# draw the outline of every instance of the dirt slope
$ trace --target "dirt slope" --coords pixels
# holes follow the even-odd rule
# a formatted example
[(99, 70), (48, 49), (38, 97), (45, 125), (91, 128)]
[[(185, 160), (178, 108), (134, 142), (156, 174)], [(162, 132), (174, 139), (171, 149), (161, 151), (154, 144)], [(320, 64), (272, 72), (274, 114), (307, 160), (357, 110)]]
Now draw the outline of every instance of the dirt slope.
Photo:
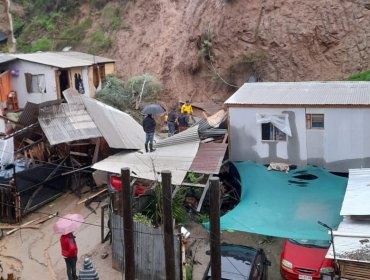
[(153, 1), (135, 0), (122, 6), (122, 29), (117, 32), (110, 55), (116, 59), (118, 75), (124, 79), (145, 73), (155, 74), (164, 85), (161, 100), (183, 100), (190, 97), (197, 101), (204, 101), (210, 98), (216, 101), (221, 101), (236, 90), (231, 87), (226, 87), (211, 69), (210, 64), (201, 60), (198, 48), (202, 33), (208, 25), (213, 35), (214, 65), (218, 73), (225, 79), (239, 86), (248, 79), (249, 75), (240, 67), (240, 57), (244, 54), (252, 54), (256, 52), (262, 52), (266, 54), (263, 79), (267, 81), (334, 80), (345, 78), (350, 74), (369, 69), (370, 39), (370, 0), (319, 0), (315, 1), (293, 0), (266, 0), (262, 1), (228, 0), (194, 0), (190, 1), (162, 0)]

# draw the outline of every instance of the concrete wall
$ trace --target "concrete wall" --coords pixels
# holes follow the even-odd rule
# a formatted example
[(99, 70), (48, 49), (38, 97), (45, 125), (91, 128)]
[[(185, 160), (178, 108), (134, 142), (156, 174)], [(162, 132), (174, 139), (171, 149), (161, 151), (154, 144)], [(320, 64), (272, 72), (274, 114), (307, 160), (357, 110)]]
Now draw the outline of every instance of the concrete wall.
[[(266, 164), (273, 162), (285, 162), (298, 165), (313, 164), (322, 166), (333, 172), (348, 172), (348, 168), (353, 168), (370, 167), (370, 145), (367, 145), (365, 140), (370, 136), (370, 127), (366, 125), (370, 119), (370, 109), (365, 109), (351, 108), (347, 109), (325, 108), (249, 108), (229, 107), (230, 129), (230, 156), (231, 160), (240, 161), (250, 160)], [(292, 135), (287, 141), (263, 141), (261, 138), (261, 125), (256, 122), (256, 113), (274, 114), (280, 115), (284, 113), (289, 114), (289, 118)], [(324, 114), (325, 129), (306, 129), (306, 113)]]

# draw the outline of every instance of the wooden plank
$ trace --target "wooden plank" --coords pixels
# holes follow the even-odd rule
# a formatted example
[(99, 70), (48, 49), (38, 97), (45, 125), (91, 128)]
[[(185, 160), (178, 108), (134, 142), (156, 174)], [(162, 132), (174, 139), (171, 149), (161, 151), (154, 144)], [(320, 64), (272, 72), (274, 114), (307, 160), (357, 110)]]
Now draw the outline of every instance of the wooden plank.
[(203, 190), (202, 196), (201, 197), (196, 210), (198, 211), (196, 212), (200, 212), (204, 199), (209, 188), (209, 179), (208, 179), (206, 184)]
[(105, 192), (106, 191), (108, 190), (105, 188), (104, 189), (86, 198), (81, 200), (78, 202), (76, 203), (79, 204), (84, 203), (84, 202), (97, 196)]
[(55, 214), (51, 214), (47, 216), (38, 218), (33, 224), (37, 225), (43, 223), (48, 220), (52, 218), (57, 216), (58, 214), (58, 212), (53, 213)]
[(23, 224), (19, 226), (15, 226), (17, 227), (15, 228), (14, 229), (7, 232), (6, 234), (9, 235), (15, 232), (21, 228), (25, 226), (29, 225), (36, 221), (38, 219), (33, 219), (35, 220), (32, 220)]
[[(0, 229), (11, 229), (16, 230), (25, 228), (36, 229), (37, 229), (41, 226), (37, 225), (26, 225), (22, 226), (12, 225), (8, 225), (6, 226), (0, 226)], [(6, 233), (9, 235), (9, 232)], [(12, 232), (10, 234), (14, 232), (12, 230)]]
[(185, 183), (187, 182), (181, 184), (182, 186), (197, 187), (205, 188), (207, 186), (207, 182), (206, 184), (190, 183)]

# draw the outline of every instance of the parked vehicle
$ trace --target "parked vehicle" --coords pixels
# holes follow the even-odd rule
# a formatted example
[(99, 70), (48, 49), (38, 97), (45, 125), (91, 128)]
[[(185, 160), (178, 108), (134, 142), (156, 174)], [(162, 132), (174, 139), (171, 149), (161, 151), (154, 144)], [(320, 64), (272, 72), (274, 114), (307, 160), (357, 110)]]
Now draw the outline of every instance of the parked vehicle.
[(289, 280), (317, 280), (321, 279), (322, 275), (329, 275), (334, 272), (334, 264), (333, 260), (324, 258), (325, 257), (330, 246), (330, 241), (302, 240), (287, 239), (284, 243), (280, 261), (280, 271), (283, 278)]
[[(246, 280), (267, 280), (267, 266), (272, 265), (266, 258), (264, 251), (261, 249), (257, 249), (250, 247), (241, 245), (221, 244), (221, 280), (237, 280), (241, 279)], [(203, 280), (211, 279), (211, 274), (210, 263), (207, 268), (203, 277)]]

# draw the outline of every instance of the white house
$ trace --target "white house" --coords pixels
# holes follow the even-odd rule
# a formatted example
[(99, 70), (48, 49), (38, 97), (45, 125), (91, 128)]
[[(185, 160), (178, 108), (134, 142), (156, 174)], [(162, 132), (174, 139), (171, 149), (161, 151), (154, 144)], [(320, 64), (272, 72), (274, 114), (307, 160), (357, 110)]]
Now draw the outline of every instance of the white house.
[(16, 92), (19, 107), (24, 107), (26, 102), (39, 103), (51, 100), (61, 99), (63, 90), (72, 87), (77, 89), (81, 88), (81, 93), (86, 96), (93, 97), (96, 90), (101, 88), (102, 82), (107, 74), (114, 74), (115, 68), (114, 60), (89, 54), (77, 52), (69, 52), (41, 52), (26, 54), (14, 54), (8, 55), (17, 59), (0, 64), (0, 73), (8, 71), (10, 74), (10, 81), (12, 86), (12, 90)]
[(370, 82), (334, 81), (336, 82), (282, 82), (246, 83), (231, 96), (225, 103), (229, 112), (229, 151), (230, 159), (234, 161), (243, 161), (250, 160), (265, 164), (272, 162), (283, 162), (300, 166), (308, 164), (312, 164), (324, 167), (333, 172), (348, 172), (348, 168), (370, 167), (370, 146), (368, 142), (370, 135)]

